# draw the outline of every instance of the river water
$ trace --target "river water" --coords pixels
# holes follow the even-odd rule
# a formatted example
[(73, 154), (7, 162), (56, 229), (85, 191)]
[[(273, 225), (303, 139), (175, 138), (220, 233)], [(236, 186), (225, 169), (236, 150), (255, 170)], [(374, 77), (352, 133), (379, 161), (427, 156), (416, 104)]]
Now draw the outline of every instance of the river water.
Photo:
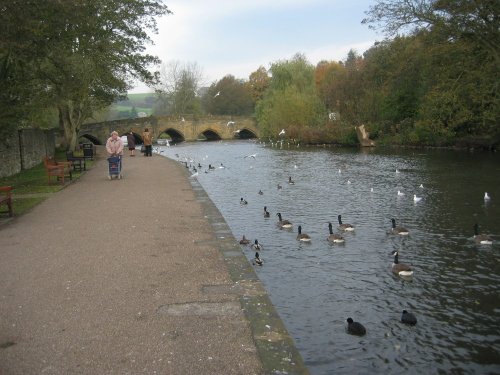
[[(420, 150), (317, 148), (274, 147), (253, 141), (187, 143), (159, 149), (162, 155), (196, 166), (201, 163), (197, 178), (226, 220), (236, 238), (258, 239), (264, 248), (261, 253), (265, 264), (256, 271), (312, 374), (415, 374), (425, 372), (431, 374), (473, 374), (500, 373), (500, 302), (498, 288), (500, 281), (500, 155), (490, 153), (442, 150)], [(355, 232), (344, 234), (345, 244), (331, 244), (327, 241), (329, 221), (337, 231), (339, 213), (344, 223), (355, 225)], [(404, 280), (391, 274), (392, 250), (398, 250), (400, 262), (413, 266), (414, 274), (412, 280)], [(347, 335), (345, 327), (348, 316), (366, 326), (367, 334), (362, 337)], [(494, 245), (476, 245), (473, 240), (473, 223), (479, 223), (481, 232), (492, 234)], [(414, 313), (418, 320), (417, 326), (407, 326), (399, 322), (403, 308)], [(406, 238), (390, 234), (391, 218), (411, 232)], [(294, 224), (292, 231), (277, 228), (277, 212)], [(302, 243), (296, 240), (298, 224), (312, 239), (311, 243)], [(250, 260), (255, 255), (248, 247), (242, 248)], [(270, 218), (263, 218), (264, 205), (271, 212)], [(491, 201), (484, 201), (484, 192), (490, 193)], [(247, 205), (240, 205), (241, 197), (248, 201)], [(423, 199), (414, 203), (413, 194)], [(216, 170), (207, 171), (210, 163)], [(287, 184), (291, 176), (295, 185)], [(406, 195), (398, 197), (398, 189)]]

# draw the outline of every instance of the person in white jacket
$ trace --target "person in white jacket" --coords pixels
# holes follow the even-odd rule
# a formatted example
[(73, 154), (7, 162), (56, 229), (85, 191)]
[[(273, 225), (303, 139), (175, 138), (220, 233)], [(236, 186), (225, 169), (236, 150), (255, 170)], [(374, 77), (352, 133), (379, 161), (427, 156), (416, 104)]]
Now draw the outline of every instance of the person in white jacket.
[(124, 146), (123, 142), (116, 131), (113, 131), (108, 139), (106, 143), (106, 149), (109, 155), (111, 156), (115, 156), (122, 155), (123, 153)]

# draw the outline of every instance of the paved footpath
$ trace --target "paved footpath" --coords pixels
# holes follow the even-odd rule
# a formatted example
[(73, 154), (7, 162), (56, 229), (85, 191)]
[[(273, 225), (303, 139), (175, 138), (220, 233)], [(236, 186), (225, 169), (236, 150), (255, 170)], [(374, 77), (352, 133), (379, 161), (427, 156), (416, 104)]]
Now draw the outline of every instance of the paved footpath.
[(107, 160), (102, 157), (78, 180), (52, 196), (28, 213), (0, 226), (0, 374), (308, 374), (307, 370), (255, 273), (221, 215), (196, 180), (188, 177), (187, 170), (181, 164), (156, 155), (149, 159), (139, 155), (133, 158), (125, 155), (123, 165), (124, 179), (109, 181), (107, 177)]

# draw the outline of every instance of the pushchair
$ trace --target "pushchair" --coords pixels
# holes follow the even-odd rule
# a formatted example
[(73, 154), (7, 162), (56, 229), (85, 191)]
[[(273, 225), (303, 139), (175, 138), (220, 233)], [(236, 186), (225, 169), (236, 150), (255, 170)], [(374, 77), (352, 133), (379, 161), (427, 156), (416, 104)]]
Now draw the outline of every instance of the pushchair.
[(113, 156), (108, 158), (108, 178), (111, 180), (114, 176), (118, 179), (122, 179), (122, 175), (121, 171), (122, 167), (122, 156), (120, 155), (116, 155), (118, 156)]

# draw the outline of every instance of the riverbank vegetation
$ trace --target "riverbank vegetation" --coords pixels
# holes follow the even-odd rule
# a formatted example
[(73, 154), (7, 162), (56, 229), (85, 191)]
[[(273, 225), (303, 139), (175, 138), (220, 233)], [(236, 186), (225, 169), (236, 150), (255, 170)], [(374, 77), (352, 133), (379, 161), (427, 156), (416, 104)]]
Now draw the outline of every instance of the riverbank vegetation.
[[(125, 8), (112, 0), (84, 3), (13, 0), (0, 9), (0, 30), (2, 37), (0, 52), (0, 132), (13, 126), (58, 124), (68, 149), (76, 148), (78, 129), (85, 120), (110, 119), (105, 109), (121, 100), (113, 109), (120, 118), (144, 115), (255, 115), (263, 137), (275, 138), (285, 128), (285, 137), (305, 143), (337, 143), (347, 145), (358, 144), (354, 127), (363, 124), (377, 144), (389, 144), (419, 146), (452, 146), (494, 148), (500, 143), (499, 67), (500, 63), (500, 22), (498, 2), (490, 0), (463, 1), (431, 0), (375, 0), (363, 22), (385, 32), (385, 40), (376, 43), (361, 55), (352, 49), (343, 61), (324, 60), (314, 66), (300, 53), (290, 58), (271, 63), (269, 69), (259, 67), (245, 79), (239, 79), (229, 74), (207, 87), (202, 87), (201, 68), (195, 63), (172, 62), (163, 66), (160, 72), (150, 72), (148, 66), (159, 63), (158, 57), (143, 54), (145, 44), (151, 41), (146, 31), (156, 32), (156, 18), (171, 13), (161, 1), (131, 0)], [(157, 90), (156, 101), (141, 102), (123, 101), (133, 79), (141, 79)]]

